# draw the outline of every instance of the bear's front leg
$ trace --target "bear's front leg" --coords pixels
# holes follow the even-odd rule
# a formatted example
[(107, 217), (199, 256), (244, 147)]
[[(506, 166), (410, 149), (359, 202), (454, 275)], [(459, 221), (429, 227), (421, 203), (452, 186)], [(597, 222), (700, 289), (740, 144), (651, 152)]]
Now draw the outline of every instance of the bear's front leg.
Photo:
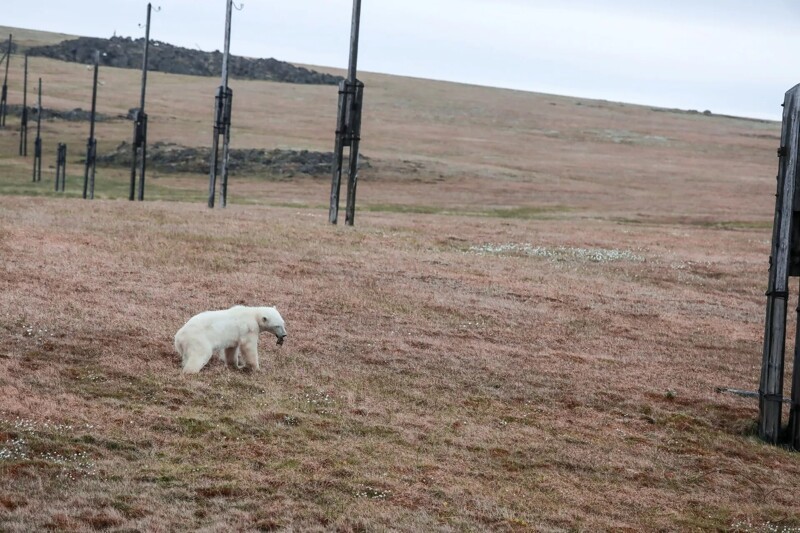
[(241, 353), (244, 359), (244, 367), (253, 370), (260, 370), (257, 349), (257, 334), (254, 335), (250, 336), (240, 343)]

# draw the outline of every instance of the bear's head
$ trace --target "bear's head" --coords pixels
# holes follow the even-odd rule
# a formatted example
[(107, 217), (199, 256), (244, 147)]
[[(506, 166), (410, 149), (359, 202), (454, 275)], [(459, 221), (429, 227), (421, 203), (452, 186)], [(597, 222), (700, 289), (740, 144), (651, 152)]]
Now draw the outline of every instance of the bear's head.
[(277, 344), (282, 345), (287, 334), (284, 321), (280, 314), (275, 307), (260, 307), (258, 310), (258, 316), (259, 330), (263, 332), (267, 331), (273, 333), (277, 338)]

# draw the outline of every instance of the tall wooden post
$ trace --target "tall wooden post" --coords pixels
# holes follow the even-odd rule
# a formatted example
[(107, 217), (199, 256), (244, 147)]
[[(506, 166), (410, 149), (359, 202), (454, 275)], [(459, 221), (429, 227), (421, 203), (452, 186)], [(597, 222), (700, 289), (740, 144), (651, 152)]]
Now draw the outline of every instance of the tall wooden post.
[[(784, 374), (784, 359), (789, 275), (800, 276), (800, 255), (798, 233), (800, 228), (797, 197), (800, 148), (800, 84), (786, 93), (784, 104), (778, 177), (771, 252), (761, 376), (759, 392), (759, 412), (758, 431), (760, 438), (775, 445), (781, 437), (781, 433)], [(796, 367), (795, 373), (800, 372)]]
[(3, 84), (0, 93), (0, 127), (4, 128), (6, 124), (7, 108), (7, 100), (8, 86), (7, 84), (12, 45), (12, 35), (9, 35), (7, 50), (5, 56), (5, 72)]
[(27, 104), (28, 67), (28, 54), (26, 53), (24, 57), (24, 71), (23, 94), (23, 105), (21, 118), (20, 137), (19, 156), (27, 156), (28, 130), (28, 120), (29, 110)]
[(90, 120), (90, 131), (87, 143), (87, 149), (85, 161), (83, 189), (83, 199), (94, 199), (94, 186), (96, 166), (96, 144), (95, 133), (96, 111), (99, 63), (100, 52), (96, 50), (94, 60), (93, 84)]
[(33, 182), (41, 182), (41, 166), (42, 152), (41, 129), (41, 125), (42, 107), (41, 103), (42, 95), (42, 79), (39, 77), (38, 82), (37, 119), (37, 125), (36, 136), (34, 146), (34, 155), (33, 178)]
[(151, 14), (152, 6), (148, 2), (147, 9), (146, 32), (145, 39), (143, 60), (140, 104), (134, 119), (134, 127), (132, 153), (131, 179), (129, 195), (129, 200), (134, 201), (136, 194), (136, 172), (139, 152), (141, 151), (139, 184), (138, 185), (138, 200), (142, 201), (144, 198), (146, 163), (147, 131), (147, 116), (145, 112), (145, 102), (147, 79)]
[(229, 158), (229, 147), (232, 111), (232, 91), (228, 86), (228, 68), (230, 51), (231, 25), (233, 0), (227, 0), (223, 61), (222, 65), (221, 84), (215, 97), (215, 111), (210, 169), (208, 208), (213, 208), (215, 204), (217, 173), (219, 169), (219, 136), (223, 137), (222, 170), (221, 168), (222, 180), (220, 195), (220, 203), (223, 208), (227, 205), (228, 168)]
[(354, 224), (361, 123), (361, 112), (363, 101), (363, 83), (357, 80), (357, 68), (361, 5), (361, 0), (354, 0), (353, 7), (350, 46), (350, 53), (347, 79), (340, 83), (336, 134), (334, 150), (329, 218), (330, 224), (336, 224), (338, 220), (339, 199), (344, 156), (343, 151), (345, 147), (349, 147), (348, 182), (348, 188), (345, 224), (350, 225)]

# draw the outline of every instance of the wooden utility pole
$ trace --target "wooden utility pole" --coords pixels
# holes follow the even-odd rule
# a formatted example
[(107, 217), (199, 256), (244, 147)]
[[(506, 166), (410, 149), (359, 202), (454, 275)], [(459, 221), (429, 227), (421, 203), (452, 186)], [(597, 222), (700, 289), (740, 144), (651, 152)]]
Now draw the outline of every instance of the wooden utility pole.
[(28, 120), (29, 110), (27, 104), (28, 69), (28, 54), (26, 53), (24, 57), (24, 71), (23, 94), (23, 105), (21, 118), (20, 137), (19, 156), (27, 156), (28, 130)]
[[(764, 340), (759, 395), (759, 415), (758, 428), (759, 438), (776, 445), (782, 438), (782, 412), (784, 377), (784, 362), (789, 276), (800, 276), (800, 224), (794, 223), (800, 220), (800, 203), (797, 199), (800, 164), (800, 84), (785, 93), (781, 145), (778, 151), (779, 167), (768, 285)], [(789, 431), (789, 439), (796, 449), (800, 449), (800, 361), (800, 352), (796, 347), (793, 386)]]
[(7, 49), (5, 56), (5, 72), (3, 84), (0, 93), (0, 127), (4, 128), (6, 124), (7, 109), (8, 77), (12, 45), (12, 35), (9, 35)]
[(41, 175), (42, 143), (40, 134), (41, 130), (42, 104), (41, 106), (42, 94), (42, 79), (39, 77), (38, 82), (37, 119), (37, 125), (36, 136), (34, 146), (34, 155), (33, 178), (33, 182), (41, 182)]
[(220, 195), (220, 203), (223, 208), (227, 205), (228, 170), (229, 156), (229, 147), (232, 111), (232, 91), (228, 86), (228, 69), (230, 49), (231, 27), (233, 0), (227, 0), (224, 47), (221, 84), (215, 97), (215, 113), (211, 156), (208, 207), (213, 208), (215, 203), (217, 175), (219, 164), (219, 137), (223, 136), (222, 162), (221, 169), (222, 181)]
[(96, 144), (95, 133), (96, 111), (98, 81), (99, 63), (100, 52), (96, 50), (94, 60), (93, 84), (92, 99), (90, 121), (90, 131), (87, 143), (87, 151), (85, 161), (83, 189), (83, 199), (94, 199), (94, 191), (96, 164)]
[(340, 82), (336, 134), (335, 141), (329, 216), (330, 224), (336, 224), (338, 220), (339, 200), (344, 157), (344, 148), (349, 147), (348, 179), (346, 213), (345, 223), (352, 226), (354, 222), (362, 111), (364, 85), (357, 78), (357, 71), (358, 49), (360, 26), (361, 0), (354, 0), (352, 17), (350, 47), (350, 53), (347, 79)]
[(145, 112), (145, 102), (147, 78), (150, 31), (151, 13), (152, 5), (148, 3), (147, 8), (146, 31), (144, 46), (141, 89), (140, 105), (134, 117), (134, 127), (132, 153), (131, 178), (129, 196), (129, 200), (134, 201), (136, 194), (136, 179), (137, 163), (139, 160), (139, 152), (141, 152), (140, 167), (140, 174), (138, 188), (138, 200), (143, 201), (144, 197), (146, 166), (147, 128), (147, 116)]

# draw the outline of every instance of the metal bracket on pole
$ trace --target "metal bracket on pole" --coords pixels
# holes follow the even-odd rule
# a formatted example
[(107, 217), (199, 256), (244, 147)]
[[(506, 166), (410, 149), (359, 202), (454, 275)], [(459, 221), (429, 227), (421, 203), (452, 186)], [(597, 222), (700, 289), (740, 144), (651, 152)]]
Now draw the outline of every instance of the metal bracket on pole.
[(359, 154), (361, 127), (361, 120), (364, 84), (357, 80), (351, 95), (351, 103), (348, 122), (349, 144), (350, 148), (349, 157), (348, 187), (347, 191), (346, 214), (345, 223), (350, 226), (354, 225), (356, 197), (356, 192), (358, 176)]
[(217, 176), (220, 171), (219, 144), (219, 138), (222, 137), (223, 151), (222, 149), (220, 200), (221, 207), (226, 207), (227, 203), (228, 166), (233, 92), (229, 87), (220, 86), (215, 97), (215, 115), (213, 131), (210, 172), (208, 207), (213, 208), (215, 203)]
[[(134, 199), (143, 200), (146, 165), (147, 125), (148, 115), (140, 110), (137, 110), (134, 116), (134, 132), (132, 146), (131, 179), (129, 194), (129, 200), (133, 201)], [(137, 166), (140, 172), (138, 187), (138, 197), (136, 186), (137, 182), (136, 178), (137, 170)]]
[(85, 163), (83, 197), (85, 199), (94, 199), (94, 194), (96, 170), (96, 164), (97, 146), (96, 139), (90, 138), (87, 142), (87, 153)]
[(58, 143), (57, 148), (57, 159), (56, 168), (55, 189), (56, 192), (65, 192), (66, 172), (67, 144), (63, 143)]
[(329, 215), (329, 223), (337, 224), (341, 181), (344, 165), (344, 148), (349, 147), (347, 171), (348, 180), (347, 187), (347, 197), (345, 222), (348, 226), (354, 224), (360, 141), (361, 135), (361, 121), (364, 84), (357, 80), (354, 85), (346, 80), (340, 83), (337, 126), (333, 161), (331, 199)]

